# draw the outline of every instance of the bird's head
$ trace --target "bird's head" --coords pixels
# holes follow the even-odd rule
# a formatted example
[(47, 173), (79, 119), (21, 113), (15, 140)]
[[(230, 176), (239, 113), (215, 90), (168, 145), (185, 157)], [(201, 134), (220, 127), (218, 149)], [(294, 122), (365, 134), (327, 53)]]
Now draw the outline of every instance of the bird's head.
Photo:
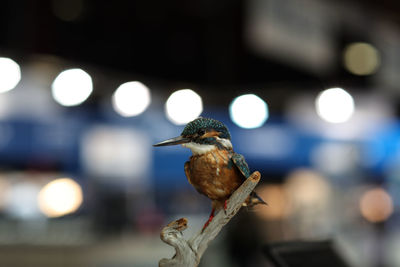
[(201, 154), (209, 151), (216, 148), (223, 149), (232, 149), (232, 145), (230, 141), (231, 137), (229, 131), (225, 125), (221, 122), (210, 118), (204, 118), (200, 117), (188, 123), (185, 127), (180, 136), (166, 140), (162, 142), (156, 144), (153, 146), (166, 146), (173, 145), (182, 144), (182, 146), (190, 148), (194, 154)]

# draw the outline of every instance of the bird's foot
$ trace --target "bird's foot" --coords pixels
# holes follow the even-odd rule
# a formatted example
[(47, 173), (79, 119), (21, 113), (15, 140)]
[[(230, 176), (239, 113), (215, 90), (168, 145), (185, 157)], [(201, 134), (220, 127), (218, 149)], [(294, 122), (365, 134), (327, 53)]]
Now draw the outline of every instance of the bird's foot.
[(212, 220), (213, 218), (211, 215), (208, 220), (204, 225), (202, 229), (202, 233), (203, 232)]
[(214, 217), (214, 211), (216, 210), (212, 209), (211, 213), (208, 220), (204, 225), (202, 229), (202, 233), (204, 231), (206, 227), (207, 227)]
[(223, 209), (226, 216), (227, 212), (227, 206), (228, 200), (226, 200), (225, 199)]

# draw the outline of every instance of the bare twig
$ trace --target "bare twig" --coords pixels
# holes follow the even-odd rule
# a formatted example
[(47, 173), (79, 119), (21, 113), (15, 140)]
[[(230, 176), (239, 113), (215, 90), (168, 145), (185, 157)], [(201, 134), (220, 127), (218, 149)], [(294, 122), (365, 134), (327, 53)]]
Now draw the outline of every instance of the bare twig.
[(162, 229), (161, 234), (161, 239), (166, 243), (174, 247), (177, 253), (170, 259), (161, 259), (158, 266), (163, 267), (197, 267), (202, 256), (208, 246), (209, 242), (213, 240), (221, 230), (223, 226), (227, 224), (233, 216), (237, 213), (248, 196), (253, 190), (260, 180), (260, 173), (256, 170), (232, 195), (228, 201), (227, 210), (220, 210), (204, 231), (198, 233), (188, 240), (184, 240), (182, 233), (187, 227), (187, 218), (182, 218), (172, 222)]

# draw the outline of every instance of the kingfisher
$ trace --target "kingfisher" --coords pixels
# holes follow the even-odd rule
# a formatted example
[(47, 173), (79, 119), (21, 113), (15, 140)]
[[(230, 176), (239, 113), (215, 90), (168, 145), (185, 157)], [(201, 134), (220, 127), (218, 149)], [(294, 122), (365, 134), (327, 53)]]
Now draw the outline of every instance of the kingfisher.
[[(200, 193), (212, 200), (212, 210), (208, 220), (203, 227), (203, 231), (213, 219), (215, 211), (222, 209), (226, 210), (227, 206), (227, 201), (233, 193), (250, 175), (250, 171), (244, 157), (240, 154), (235, 153), (231, 141), (231, 136), (227, 127), (221, 122), (215, 119), (199, 117), (186, 125), (180, 136), (163, 141), (153, 145), (154, 147), (176, 145), (180, 144), (184, 147), (188, 148), (192, 151), (192, 155), (189, 160), (184, 165), (185, 174), (190, 184)], [(247, 206), (253, 206), (259, 204), (267, 204), (253, 191), (242, 205)]]

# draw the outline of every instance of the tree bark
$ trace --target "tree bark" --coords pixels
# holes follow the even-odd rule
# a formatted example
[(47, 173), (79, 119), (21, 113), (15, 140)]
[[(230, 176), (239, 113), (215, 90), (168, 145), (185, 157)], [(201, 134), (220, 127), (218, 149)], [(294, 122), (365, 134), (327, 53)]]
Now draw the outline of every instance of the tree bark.
[(172, 222), (162, 229), (160, 236), (162, 240), (169, 245), (173, 246), (177, 253), (170, 259), (163, 258), (159, 262), (159, 267), (197, 267), (202, 256), (208, 246), (209, 242), (213, 240), (223, 228), (241, 208), (243, 203), (258, 183), (261, 176), (258, 170), (249, 176), (245, 181), (232, 195), (228, 200), (227, 209), (225, 210), (220, 210), (206, 228), (188, 240), (184, 240), (182, 232), (187, 228), (187, 218), (182, 218)]

